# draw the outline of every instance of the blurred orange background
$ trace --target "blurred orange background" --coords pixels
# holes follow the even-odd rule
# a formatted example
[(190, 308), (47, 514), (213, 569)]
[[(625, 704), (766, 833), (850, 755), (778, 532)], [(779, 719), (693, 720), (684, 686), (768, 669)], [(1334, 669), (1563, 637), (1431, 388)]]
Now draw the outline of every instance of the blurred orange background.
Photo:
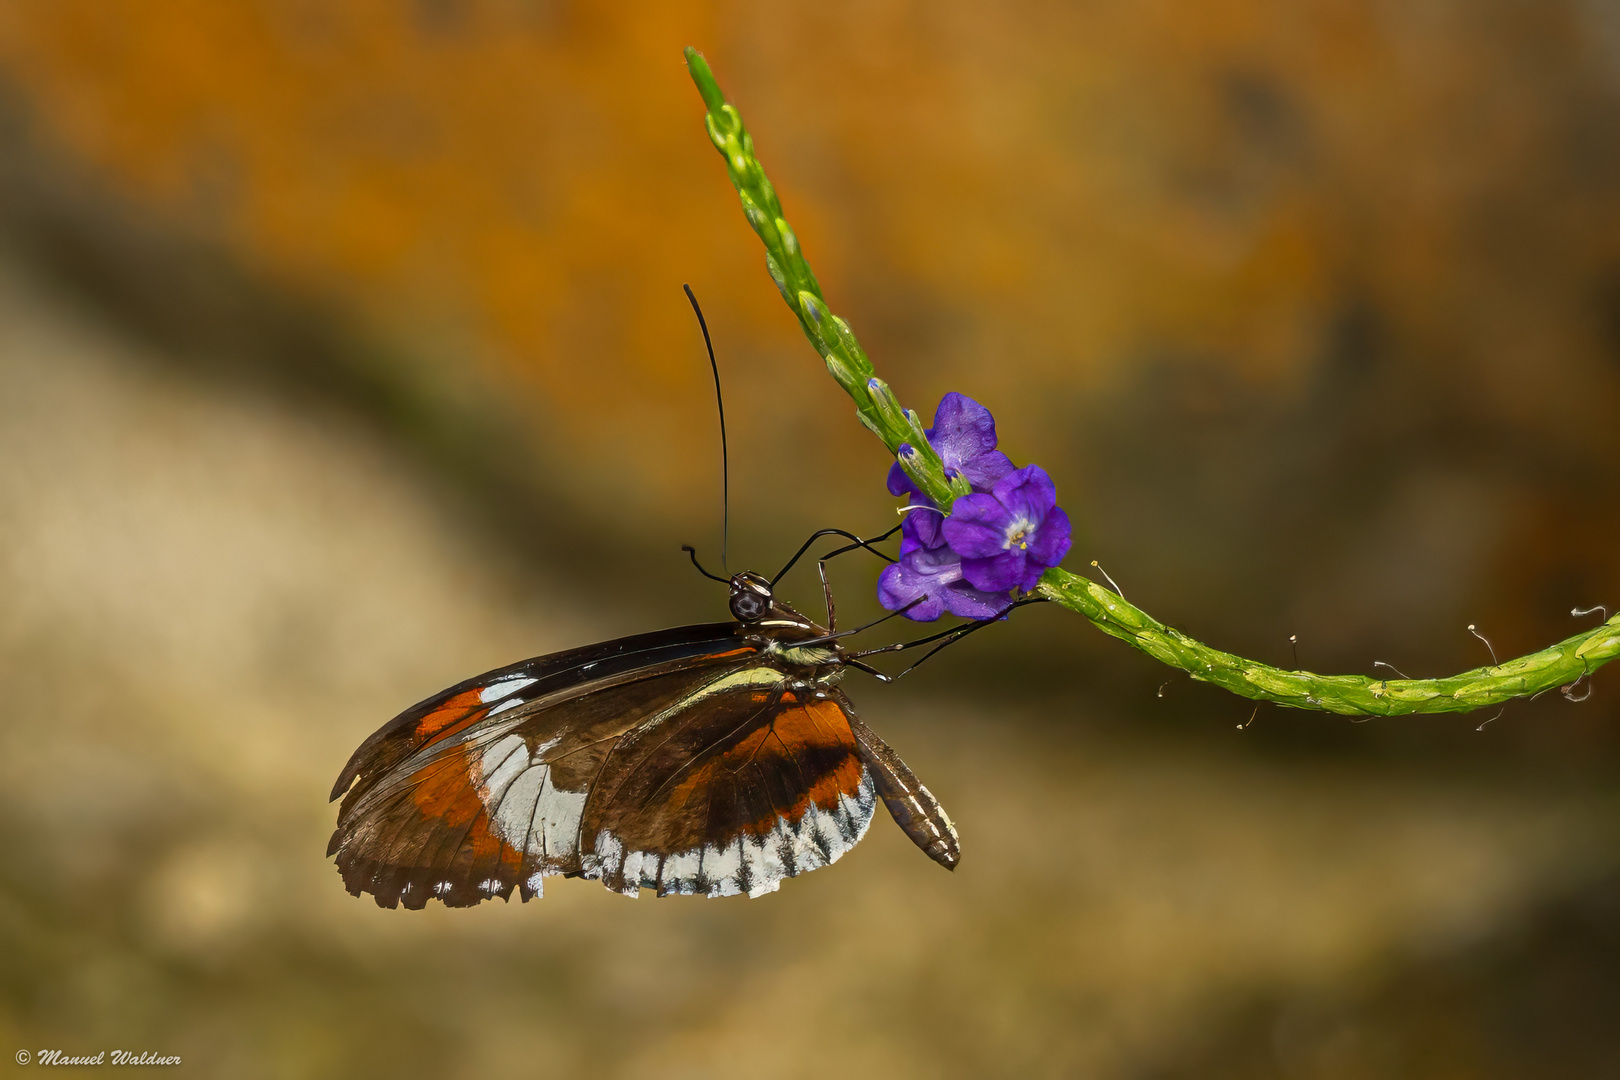
[[(882, 821), (857, 855), (764, 901), (625, 903), (576, 881), (528, 908), (410, 915), (351, 901), (320, 854), (331, 821), (324, 790), (354, 744), (401, 707), (476, 670), (598, 637), (719, 616), (719, 600), (678, 556), (682, 541), (719, 548), (719, 460), (710, 378), (680, 283), (693, 283), (714, 331), (729, 405), (734, 563), (773, 569), (813, 527), (888, 528), (884, 450), (862, 430), (779, 299), (703, 128), (680, 48), (698, 45), (743, 115), (823, 286), (902, 400), (925, 414), (947, 389), (987, 403), (1015, 460), (1045, 465), (1078, 525), (1072, 568), (1098, 559), (1140, 606), (1225, 649), (1318, 670), (1450, 672), (1485, 660), (1473, 622), (1505, 657), (1569, 635), (1572, 609), (1620, 599), (1620, 18), (1600, 3), (737, 4), (603, 5), (550, 0), (12, 4), (0, 10), (1, 551), (11, 605), (0, 640), (6, 690), (1, 1035), (19, 1047), (135, 1042), (214, 1075), (563, 1074), (1262, 1076), (1603, 1076), (1620, 1047), (1600, 1019), (1617, 1004), (1616, 707), (1606, 679), (1577, 707), (1552, 695), (1490, 716), (1362, 724), (1261, 709), (1196, 688), (1058, 611), (1033, 610), (955, 650), (956, 663), (857, 698), (963, 825), (963, 870), (937, 875)], [(873, 567), (842, 566), (850, 609), (869, 610)]]

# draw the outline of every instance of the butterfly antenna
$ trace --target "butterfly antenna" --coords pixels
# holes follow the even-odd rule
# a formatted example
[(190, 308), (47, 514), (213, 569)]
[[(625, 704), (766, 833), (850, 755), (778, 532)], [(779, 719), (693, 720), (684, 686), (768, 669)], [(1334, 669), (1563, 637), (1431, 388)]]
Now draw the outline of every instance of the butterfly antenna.
[(729, 465), (723, 402), (719, 373), (710, 335), (702, 311), (690, 285), (683, 283), (683, 289), (697, 317), (704, 339), (714, 379), (719, 417), (722, 455), (723, 519), (722, 548), (722, 570), (728, 572), (727, 552), (729, 537)]
[(729, 584), (729, 578), (715, 575), (702, 566), (697, 557), (695, 549), (690, 545), (682, 545), (681, 550), (689, 554), (693, 565), (703, 576), (724, 584)]

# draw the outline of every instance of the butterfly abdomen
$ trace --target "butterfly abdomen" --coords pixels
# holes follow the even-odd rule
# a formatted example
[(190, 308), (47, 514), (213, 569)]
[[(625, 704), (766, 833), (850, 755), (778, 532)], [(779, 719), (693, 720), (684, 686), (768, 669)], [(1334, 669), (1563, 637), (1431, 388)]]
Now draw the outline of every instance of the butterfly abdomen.
[(948, 869), (954, 870), (960, 859), (959, 840), (953, 823), (933, 795), (915, 776), (895, 752), (846, 706), (849, 721), (861, 760), (873, 773), (878, 791), (895, 821), (925, 854)]

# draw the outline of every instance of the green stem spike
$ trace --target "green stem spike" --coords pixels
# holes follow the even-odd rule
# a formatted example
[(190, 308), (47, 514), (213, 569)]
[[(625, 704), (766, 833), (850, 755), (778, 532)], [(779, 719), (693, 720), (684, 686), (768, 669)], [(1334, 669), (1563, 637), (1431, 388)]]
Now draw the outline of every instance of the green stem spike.
[[(957, 493), (943, 476), (943, 464), (926, 440), (919, 418), (900, 409), (886, 386), (874, 378), (873, 368), (846, 321), (833, 315), (785, 217), (774, 190), (754, 154), (753, 143), (736, 108), (726, 101), (702, 55), (692, 48), (685, 49), (688, 68), (707, 108), (706, 125), (710, 140), (722, 156), (747, 220), (766, 248), (767, 270), (810, 341), (822, 356), (832, 377), (854, 401), (860, 421), (881, 438), (916, 484), (941, 507), (949, 507)], [(916, 453), (900, 455), (902, 445), (910, 446)]]
[[(1446, 678), (1381, 680), (1366, 676), (1326, 676), (1304, 671), (1286, 671), (1214, 649), (1162, 623), (1095, 582), (1059, 567), (1043, 574), (1036, 593), (1082, 615), (1096, 627), (1168, 665), (1241, 696), (1284, 706), (1347, 715), (1396, 715), (1469, 711), (1573, 684), (1620, 654), (1620, 616), (1536, 653)], [(726, 101), (705, 59), (693, 48), (685, 49), (688, 70), (705, 103), (708, 135), (723, 159), (748, 221), (765, 246), (767, 270), (834, 379), (853, 399), (859, 420), (882, 440), (917, 486), (945, 511), (965, 489), (946, 480), (941, 460), (928, 444), (918, 415), (901, 407), (886, 383), (879, 379), (846, 321), (832, 313), (759, 162), (738, 110)]]

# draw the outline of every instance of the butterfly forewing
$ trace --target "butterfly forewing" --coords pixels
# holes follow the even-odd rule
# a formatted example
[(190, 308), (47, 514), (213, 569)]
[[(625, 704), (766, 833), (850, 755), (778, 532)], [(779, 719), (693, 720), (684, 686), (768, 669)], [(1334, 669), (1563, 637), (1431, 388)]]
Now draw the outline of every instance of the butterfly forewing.
[(464, 681), (407, 709), (368, 738), (354, 753), (336, 781), (331, 797), (359, 794), (424, 745), (447, 737), (489, 715), (545, 695), (599, 687), (618, 679), (687, 666), (707, 666), (756, 652), (742, 641), (735, 622), (693, 625), (623, 638), (525, 660)]
[(585, 795), (617, 738), (708, 682), (723, 678), (758, 651), (742, 644), (731, 624), (684, 628), (526, 661), (465, 682), (406, 711), (362, 744), (341, 775), (333, 797), (347, 790), (329, 848), (351, 893), (372, 892), (380, 905), (418, 907), (435, 895), (451, 906), (464, 906), (522, 885), (525, 898), (538, 891), (541, 874), (578, 872), (577, 829)]

